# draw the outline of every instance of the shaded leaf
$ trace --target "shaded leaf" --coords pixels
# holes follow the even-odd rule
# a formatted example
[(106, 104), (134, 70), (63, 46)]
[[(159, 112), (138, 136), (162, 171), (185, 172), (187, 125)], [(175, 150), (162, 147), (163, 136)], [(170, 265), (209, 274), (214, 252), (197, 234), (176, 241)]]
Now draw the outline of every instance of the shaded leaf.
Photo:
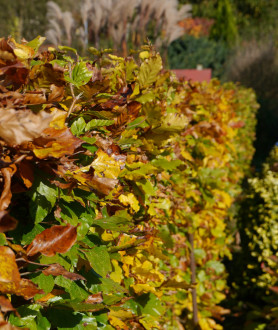
[(28, 246), (27, 251), (27, 255), (31, 256), (40, 253), (46, 256), (53, 256), (57, 253), (64, 253), (68, 251), (72, 246), (75, 242), (77, 237), (77, 228), (68, 224), (66, 226), (56, 225), (52, 226), (52, 227), (45, 230), (41, 233), (36, 236), (32, 243)]
[(1, 233), (13, 230), (16, 228), (17, 224), (17, 220), (10, 216), (7, 211), (0, 211), (0, 231)]
[(125, 218), (116, 216), (112, 216), (112, 217), (97, 219), (95, 219), (92, 221), (92, 225), (95, 225), (101, 227), (101, 228), (110, 230), (115, 231), (127, 231), (131, 229), (134, 226), (132, 222), (129, 220)]

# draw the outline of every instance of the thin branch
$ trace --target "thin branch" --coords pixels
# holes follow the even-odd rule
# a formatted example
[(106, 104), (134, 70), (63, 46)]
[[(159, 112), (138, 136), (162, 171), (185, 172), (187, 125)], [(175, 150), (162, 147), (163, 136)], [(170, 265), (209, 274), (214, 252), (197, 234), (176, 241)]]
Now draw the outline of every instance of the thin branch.
[(190, 257), (191, 280), (192, 288), (192, 299), (193, 315), (193, 319), (194, 327), (197, 328), (199, 323), (198, 318), (198, 313), (197, 298), (197, 294), (195, 285), (196, 281), (196, 265), (194, 253), (194, 236), (192, 232), (190, 235), (189, 233), (189, 242), (191, 246)]
[[(69, 109), (67, 116), (67, 118), (69, 117), (74, 108), (76, 103), (80, 97), (81, 97), (83, 93), (78, 94), (80, 95), (75, 96), (74, 90), (73, 88), (73, 84), (71, 83), (69, 83), (71, 93), (73, 100), (73, 101)], [(72, 80), (72, 72), (71, 63), (69, 63), (69, 76)]]

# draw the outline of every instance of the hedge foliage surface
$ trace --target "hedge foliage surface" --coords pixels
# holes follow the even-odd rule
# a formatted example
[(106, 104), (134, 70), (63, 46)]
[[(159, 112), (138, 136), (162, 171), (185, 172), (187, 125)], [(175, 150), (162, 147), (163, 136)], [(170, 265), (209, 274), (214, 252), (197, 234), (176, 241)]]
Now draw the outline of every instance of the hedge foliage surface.
[(75, 50), (68, 47), (37, 53), (43, 38), (39, 37), (28, 43), (17, 44), (12, 38), (0, 40), (0, 143), (1, 149), (0, 250), (0, 300), (2, 324), (9, 322), (14, 328), (47, 329), (191, 329), (198, 321), (202, 329), (221, 329), (217, 323), (227, 311), (218, 305), (224, 298), (227, 290), (225, 269), (220, 260), (231, 255), (228, 246), (232, 239), (226, 232), (226, 219), (229, 208), (240, 191), (240, 182), (248, 168), (253, 152), (255, 116), (257, 106), (254, 93), (233, 84), (222, 85), (216, 80), (206, 83), (179, 82), (168, 72), (162, 71), (161, 57), (149, 46), (143, 46), (137, 60), (132, 57), (123, 58), (92, 49), (92, 59), (80, 58)]

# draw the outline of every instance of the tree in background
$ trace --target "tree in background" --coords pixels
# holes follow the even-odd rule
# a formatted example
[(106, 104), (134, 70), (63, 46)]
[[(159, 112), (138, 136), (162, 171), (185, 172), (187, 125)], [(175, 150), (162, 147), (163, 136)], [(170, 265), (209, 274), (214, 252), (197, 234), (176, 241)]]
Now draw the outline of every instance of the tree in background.
[(20, 0), (8, 1), (0, 0), (1, 11), (0, 14), (0, 24), (1, 32), (3, 36), (11, 35), (18, 40), (24, 38), (28, 40), (32, 39), (39, 34), (43, 35), (45, 30), (47, 21), (45, 16), (46, 8), (46, 0), (34, 0), (18, 1)]

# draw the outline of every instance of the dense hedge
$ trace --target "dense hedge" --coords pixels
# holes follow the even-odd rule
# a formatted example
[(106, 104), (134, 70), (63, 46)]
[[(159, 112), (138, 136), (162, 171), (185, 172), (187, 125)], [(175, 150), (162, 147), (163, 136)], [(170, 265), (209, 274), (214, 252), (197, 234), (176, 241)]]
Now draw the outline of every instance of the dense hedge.
[(240, 248), (234, 255), (234, 263), (231, 268), (230, 273), (233, 294), (235, 299), (233, 308), (236, 313), (240, 312), (242, 318), (246, 329), (256, 328), (265, 329), (269, 329), (276, 328), (278, 324), (277, 310), (278, 302), (278, 228), (277, 222), (278, 212), (278, 148), (276, 145), (271, 152), (269, 157), (263, 166), (262, 171), (248, 180), (248, 184), (246, 188), (245, 195), (241, 203), (238, 215), (238, 225), (241, 239)]
[(161, 329), (191, 328), (199, 322), (202, 329), (221, 329), (215, 320), (220, 320), (227, 311), (218, 305), (226, 296), (226, 274), (221, 260), (230, 254), (228, 246), (232, 239), (225, 233), (227, 212), (240, 190), (239, 184), (248, 168), (253, 152), (255, 114), (257, 106), (253, 92), (231, 84), (222, 85), (215, 80), (208, 84), (179, 83), (169, 72), (162, 72), (161, 57), (149, 46), (143, 47), (136, 62), (131, 56), (125, 59), (92, 49), (93, 60), (79, 58), (74, 49), (65, 47), (36, 54), (42, 38), (38, 38), (26, 44), (18, 44), (12, 39), (0, 40), (0, 77), (2, 81), (0, 98), (1, 176), (2, 193), (0, 198), (1, 258), (0, 282), (2, 319), (18, 327), (36, 328), (81, 329)]

